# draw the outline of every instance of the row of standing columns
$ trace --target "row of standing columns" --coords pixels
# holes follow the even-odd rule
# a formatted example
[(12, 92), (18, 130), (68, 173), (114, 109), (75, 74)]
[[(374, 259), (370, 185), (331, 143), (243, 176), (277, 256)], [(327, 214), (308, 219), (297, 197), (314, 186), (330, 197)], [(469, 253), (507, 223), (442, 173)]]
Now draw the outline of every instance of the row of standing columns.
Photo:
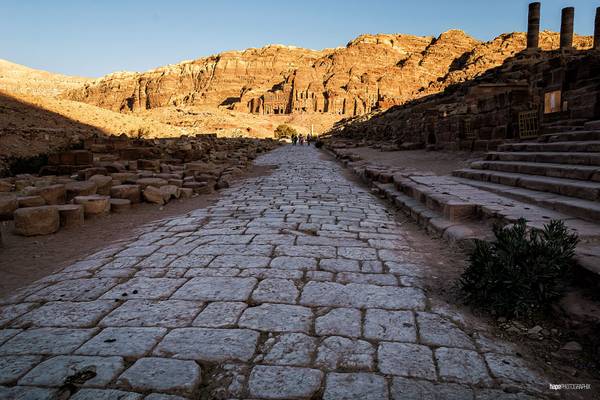
[[(541, 2), (529, 3), (527, 40), (527, 50), (539, 50), (539, 45), (540, 17)], [(574, 17), (575, 11), (574, 7), (567, 7), (562, 9), (561, 20), (560, 43), (560, 49), (564, 50), (573, 49), (574, 22)], [(594, 41), (593, 48), (600, 51), (600, 6), (596, 10), (594, 33)]]

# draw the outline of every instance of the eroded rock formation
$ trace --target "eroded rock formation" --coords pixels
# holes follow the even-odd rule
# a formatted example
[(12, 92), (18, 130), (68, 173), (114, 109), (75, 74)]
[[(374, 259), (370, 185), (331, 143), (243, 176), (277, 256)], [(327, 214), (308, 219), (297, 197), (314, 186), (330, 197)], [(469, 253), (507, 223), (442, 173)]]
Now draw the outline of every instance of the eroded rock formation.
[[(169, 106), (224, 106), (239, 111), (261, 114), (326, 113), (348, 116), (362, 115), (378, 108), (382, 109), (440, 91), (451, 84), (470, 79), (497, 65), (526, 47), (526, 36), (522, 33), (505, 34), (483, 44), (459, 30), (451, 30), (436, 37), (385, 34), (360, 36), (343, 47), (318, 51), (286, 46), (276, 45), (242, 51), (231, 51), (200, 59), (162, 67), (142, 73), (115, 73), (65, 93), (65, 97), (121, 112), (137, 111)], [(543, 32), (540, 38), (540, 47), (547, 49), (558, 47), (559, 38), (557, 33)], [(591, 47), (591, 38), (576, 38), (575, 45), (580, 48)]]

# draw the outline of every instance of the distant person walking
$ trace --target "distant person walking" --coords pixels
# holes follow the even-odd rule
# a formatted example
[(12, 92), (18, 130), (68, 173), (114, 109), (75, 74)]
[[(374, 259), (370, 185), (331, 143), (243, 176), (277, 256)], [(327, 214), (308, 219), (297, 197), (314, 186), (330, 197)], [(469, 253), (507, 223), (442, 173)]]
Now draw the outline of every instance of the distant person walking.
[(309, 133), (307, 135), (307, 144), (309, 147), (311, 143), (313, 138), (312, 139), (312, 135), (313, 134)]
[(299, 142), (300, 146), (303, 146), (304, 144), (304, 136), (303, 134), (299, 134)]
[(298, 140), (298, 137), (296, 133), (293, 133), (292, 136), (292, 144), (295, 146)]

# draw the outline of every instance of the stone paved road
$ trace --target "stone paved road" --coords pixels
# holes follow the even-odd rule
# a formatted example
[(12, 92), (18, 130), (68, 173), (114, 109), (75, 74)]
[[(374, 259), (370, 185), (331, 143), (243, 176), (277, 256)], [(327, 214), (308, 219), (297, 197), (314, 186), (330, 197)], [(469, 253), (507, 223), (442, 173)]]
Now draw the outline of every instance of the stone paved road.
[(483, 336), (466, 334), (459, 324), (438, 309), (420, 284), (424, 276), (423, 258), (407, 239), (408, 232), (380, 201), (363, 188), (345, 179), (338, 164), (322, 159), (316, 149), (287, 146), (264, 156), (256, 162), (280, 166), (271, 176), (249, 179), (227, 190), (215, 206), (144, 227), (135, 241), (117, 243), (0, 301), (0, 391), (0, 399), (45, 399), (78, 387), (70, 399), (174, 399), (189, 398), (300, 399), (533, 399), (545, 380), (527, 367), (511, 346)]

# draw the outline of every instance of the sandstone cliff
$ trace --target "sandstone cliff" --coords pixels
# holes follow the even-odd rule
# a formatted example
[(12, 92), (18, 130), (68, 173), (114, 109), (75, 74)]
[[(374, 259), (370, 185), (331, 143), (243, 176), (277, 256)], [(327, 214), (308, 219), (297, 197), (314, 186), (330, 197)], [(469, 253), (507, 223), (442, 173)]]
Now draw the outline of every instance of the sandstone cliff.
[[(326, 113), (347, 117), (366, 114), (375, 109), (382, 109), (443, 90), (448, 85), (471, 79), (497, 65), (525, 48), (525, 35), (521, 33), (504, 34), (486, 43), (479, 42), (460, 30), (451, 30), (435, 38), (396, 34), (363, 35), (351, 41), (344, 47), (317, 51), (287, 46), (271, 45), (263, 48), (224, 52), (217, 55), (167, 66), (141, 73), (115, 73), (66, 92), (64, 97), (121, 112), (139, 111), (171, 106), (196, 106), (225, 107), (238, 111), (259, 114)], [(557, 48), (559, 39), (556, 33), (544, 32), (541, 36), (541, 46), (546, 49)], [(591, 39), (578, 37), (575, 44), (580, 48), (591, 47)]]
[(318, 51), (275, 45), (254, 49), (226, 52), (213, 56), (163, 67), (142, 73), (115, 73), (67, 92), (64, 97), (121, 112), (136, 111), (168, 106), (226, 106), (236, 110), (261, 114), (287, 114), (291, 112), (323, 112), (347, 116), (368, 113), (373, 107), (402, 102), (411, 98), (414, 91), (445, 75), (454, 60), (480, 43), (461, 31), (448, 31), (437, 38), (406, 35), (363, 35), (349, 42), (345, 47)]

